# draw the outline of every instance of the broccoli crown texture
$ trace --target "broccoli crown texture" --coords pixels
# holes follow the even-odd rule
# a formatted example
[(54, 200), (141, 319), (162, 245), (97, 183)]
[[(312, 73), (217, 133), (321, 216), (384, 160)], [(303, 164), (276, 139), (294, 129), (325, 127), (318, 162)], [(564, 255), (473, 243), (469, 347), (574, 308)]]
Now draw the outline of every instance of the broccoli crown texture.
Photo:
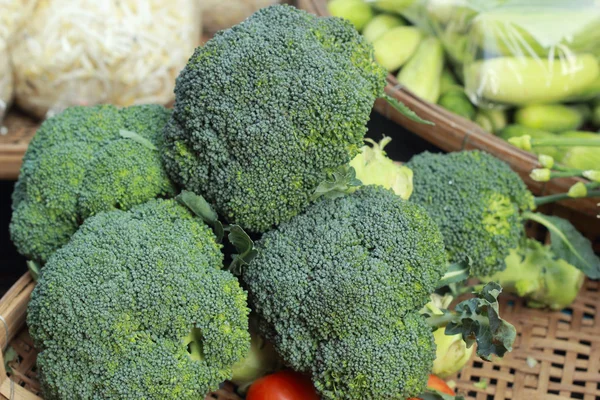
[(165, 129), (167, 149), (164, 154), (165, 165), (172, 179), (187, 189), (203, 195), (228, 222), (238, 224), (249, 231), (262, 232), (279, 223), (288, 220), (306, 207), (318, 184), (326, 178), (327, 173), (350, 161), (362, 145), (368, 119), (375, 99), (384, 93), (385, 71), (374, 62), (371, 46), (364, 41), (349, 22), (336, 18), (320, 18), (289, 6), (277, 5), (262, 9), (241, 24), (218, 34), (204, 46), (197, 49), (178, 78), (175, 89), (176, 99), (173, 115)]
[(261, 330), (274, 344), (286, 362), (294, 369), (311, 373), (317, 388), (323, 397), (329, 399), (403, 399), (422, 393), (435, 356), (435, 348), (431, 331), (418, 313), (443, 275), (446, 263), (442, 237), (437, 226), (421, 207), (401, 199), (391, 191), (379, 186), (363, 186), (352, 194), (332, 200), (326, 199), (312, 205), (303, 213), (265, 234), (257, 244), (260, 253), (242, 273), (252, 303), (262, 319)]
[(411, 201), (424, 207), (439, 226), (443, 235), (450, 263), (467, 263), (473, 276), (488, 276), (507, 267), (504, 260), (510, 249), (517, 247), (523, 234), (523, 226), (520, 212), (534, 207), (534, 198), (518, 175), (504, 162), (486, 153), (478, 151), (463, 151), (444, 154), (424, 153), (414, 156), (406, 165), (414, 171), (413, 183), (414, 187)]
[(37, 361), (45, 399), (199, 399), (231, 376), (231, 366), (246, 355), (250, 344), (246, 295), (233, 275), (221, 269), (223, 256), (212, 232), (203, 222), (174, 200), (155, 199), (126, 211), (117, 210), (101, 213), (87, 219), (68, 243), (49, 258), (29, 303), (27, 323), (39, 353)]
[[(31, 259), (44, 262), (56, 249), (65, 244), (83, 220), (93, 214), (114, 209), (126, 209), (156, 197), (171, 197), (175, 189), (162, 165), (160, 154), (151, 146), (162, 147), (162, 130), (170, 115), (170, 111), (158, 105), (137, 106), (121, 109), (107, 105), (90, 107), (73, 107), (44, 122), (34, 137), (25, 155), (21, 173), (13, 195), (13, 216), (10, 228), (12, 240), (20, 252)], [(149, 146), (121, 135), (122, 131), (134, 132), (149, 142)]]

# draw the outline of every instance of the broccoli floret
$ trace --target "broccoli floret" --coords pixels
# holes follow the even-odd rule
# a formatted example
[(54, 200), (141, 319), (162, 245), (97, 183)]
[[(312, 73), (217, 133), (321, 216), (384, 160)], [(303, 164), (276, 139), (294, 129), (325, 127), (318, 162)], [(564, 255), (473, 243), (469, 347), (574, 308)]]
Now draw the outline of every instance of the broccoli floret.
[(442, 232), (450, 263), (460, 263), (468, 266), (472, 276), (487, 276), (506, 268), (505, 259), (510, 249), (517, 247), (524, 232), (523, 221), (520, 212), (534, 208), (534, 198), (518, 175), (504, 162), (486, 153), (478, 151), (463, 151), (444, 154), (422, 153), (413, 157), (406, 165), (413, 170), (413, 192), (410, 201), (423, 206), (438, 224)]
[(232, 365), (244, 357), (250, 346), (246, 295), (233, 275), (221, 269), (223, 256), (212, 232), (202, 221), (174, 200), (157, 199), (125, 211), (117, 210), (101, 213), (86, 220), (68, 243), (49, 258), (30, 301), (27, 320), (31, 335), (39, 352), (37, 364), (45, 399), (199, 399), (232, 375)]
[[(175, 194), (175, 189), (162, 165), (160, 154), (154, 147), (162, 146), (162, 130), (170, 116), (170, 111), (160, 106), (150, 105), (118, 109), (113, 106), (104, 105), (92, 107), (73, 107), (44, 122), (33, 139), (25, 155), (21, 173), (13, 194), (13, 216), (10, 227), (12, 239), (20, 253), (37, 261), (44, 262), (56, 249), (65, 244), (84, 219), (99, 212), (115, 209), (126, 209), (156, 197), (170, 197)], [(133, 132), (149, 142), (143, 143), (122, 136), (122, 131)]]
[(379, 186), (363, 186), (352, 194), (335, 199), (325, 199), (312, 205), (303, 213), (265, 234), (257, 243), (258, 255), (241, 274), (248, 289), (251, 302), (263, 320), (261, 326), (263, 334), (271, 340), (285, 361), (294, 369), (312, 374), (316, 386), (325, 399), (403, 399), (420, 394), (424, 388), (436, 354), (432, 333), (417, 312), (425, 304), (445, 271), (446, 261), (442, 237), (436, 224), (421, 207), (402, 200), (391, 191)]
[(174, 112), (165, 130), (167, 148), (163, 159), (173, 180), (185, 188), (203, 195), (228, 222), (238, 224), (250, 231), (261, 232), (289, 219), (301, 211), (308, 205), (316, 187), (326, 178), (327, 173), (350, 161), (362, 145), (368, 119), (375, 99), (383, 94), (386, 72), (374, 62), (371, 46), (365, 42), (349, 22), (336, 18), (320, 18), (290, 6), (278, 5), (262, 9), (241, 24), (219, 33), (204, 46), (197, 49), (177, 80)]

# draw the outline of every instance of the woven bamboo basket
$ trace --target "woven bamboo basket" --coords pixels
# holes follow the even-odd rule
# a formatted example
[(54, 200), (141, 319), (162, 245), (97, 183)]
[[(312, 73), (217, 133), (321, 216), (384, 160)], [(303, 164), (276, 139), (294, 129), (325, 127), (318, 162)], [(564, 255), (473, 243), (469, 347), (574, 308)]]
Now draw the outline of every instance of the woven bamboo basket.
[[(514, 350), (501, 360), (489, 363), (473, 357), (459, 375), (454, 378), (459, 392), (471, 400), (558, 400), (569, 399), (600, 400), (600, 281), (587, 281), (573, 305), (562, 313), (527, 308), (523, 301), (508, 295), (501, 296), (500, 306), (503, 317), (514, 324), (518, 332)], [(0, 351), (0, 399), (17, 400), (41, 400), (40, 387), (35, 370), (36, 352), (25, 325), (27, 302), (35, 284), (28, 272), (10, 289), (0, 301), (0, 343), (3, 351), (8, 345), (17, 351), (18, 358), (8, 363), (8, 373)], [(217, 392), (209, 395), (205, 399), (230, 400), (240, 400), (229, 383)]]
[[(579, 178), (558, 179), (545, 183), (534, 182), (529, 176), (530, 170), (540, 166), (536, 157), (509, 144), (500, 138), (490, 134), (474, 123), (420, 98), (401, 86), (394, 75), (388, 73), (386, 93), (405, 104), (422, 118), (434, 122), (434, 126), (420, 124), (406, 118), (394, 109), (384, 99), (378, 99), (374, 107), (378, 112), (445, 151), (456, 151), (466, 149), (478, 149), (483, 150), (509, 163), (514, 170), (518, 172), (535, 195), (542, 195), (566, 192)], [(582, 200), (561, 202), (561, 206), (588, 216), (594, 216), (598, 214), (597, 199), (584, 199)], [(309, 12), (323, 16), (330, 15), (327, 9), (327, 0), (297, 0), (297, 6)]]

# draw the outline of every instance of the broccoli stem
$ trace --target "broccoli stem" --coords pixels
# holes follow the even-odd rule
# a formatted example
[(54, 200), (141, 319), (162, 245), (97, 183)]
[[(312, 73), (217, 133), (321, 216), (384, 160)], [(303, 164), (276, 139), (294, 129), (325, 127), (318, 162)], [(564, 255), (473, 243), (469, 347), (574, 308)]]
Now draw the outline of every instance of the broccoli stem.
[(425, 318), (428, 325), (432, 328), (440, 328), (444, 327), (454, 320), (455, 316), (452, 312), (448, 312), (442, 315), (433, 315), (429, 317)]
[(557, 146), (562, 147), (567, 147), (578, 146), (591, 147), (600, 146), (600, 138), (582, 138), (560, 137), (550, 137), (548, 138), (531, 138), (531, 146), (534, 147)]
[[(576, 198), (571, 197), (566, 193), (558, 193), (560, 194), (546, 195), (548, 196), (535, 197), (535, 205), (539, 206), (559, 201), (574, 199)], [(589, 190), (586, 196), (582, 197), (577, 198), (589, 198), (600, 197), (600, 190)], [(595, 188), (600, 186), (596, 182), (591, 184), (587, 184), (586, 187), (591, 188)]]

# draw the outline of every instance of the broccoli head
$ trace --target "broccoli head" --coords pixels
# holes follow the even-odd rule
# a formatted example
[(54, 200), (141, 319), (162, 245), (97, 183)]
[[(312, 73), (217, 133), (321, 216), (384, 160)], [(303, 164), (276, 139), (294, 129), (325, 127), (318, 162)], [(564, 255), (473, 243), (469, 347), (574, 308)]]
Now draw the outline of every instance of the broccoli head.
[(249, 231), (262, 232), (294, 216), (307, 206), (316, 188), (326, 178), (327, 173), (348, 162), (359, 152), (366, 130), (366, 125), (375, 99), (383, 94), (386, 72), (373, 61), (372, 49), (348, 22), (338, 18), (320, 18), (290, 6), (277, 5), (262, 9), (241, 24), (219, 33), (204, 46), (197, 49), (178, 78), (175, 90), (176, 100), (173, 114), (165, 129), (166, 150), (164, 154), (165, 165), (172, 179), (186, 189), (202, 194), (228, 222), (238, 224)]
[(162, 130), (170, 115), (169, 111), (161, 106), (149, 105), (120, 109), (107, 105), (91, 107), (73, 107), (44, 122), (33, 139), (24, 157), (21, 173), (13, 194), (13, 215), (10, 227), (12, 240), (22, 254), (32, 259), (43, 262), (57, 249), (66, 243), (84, 219), (101, 211), (116, 209), (126, 209), (156, 197), (171, 197), (175, 190), (162, 166), (161, 157), (156, 148), (162, 146)]
[(45, 399), (199, 399), (232, 375), (232, 365), (244, 357), (250, 346), (246, 295), (233, 275), (221, 269), (223, 257), (212, 231), (198, 218), (174, 200), (155, 199), (126, 211), (118, 210), (101, 213), (87, 219), (68, 243), (49, 258), (29, 303), (27, 320), (31, 335), (39, 352), (37, 363)]
[(472, 276), (488, 276), (505, 268), (505, 259), (510, 249), (517, 247), (524, 231), (521, 211), (534, 208), (534, 198), (518, 175), (504, 162), (486, 153), (478, 151), (463, 151), (444, 154), (422, 153), (413, 157), (406, 165), (414, 171), (413, 183), (414, 187), (410, 201), (423, 206), (440, 227), (443, 235), (450, 262), (468, 265)]
[(438, 227), (421, 207), (403, 200), (390, 191), (379, 186), (363, 186), (353, 193), (336, 199), (325, 199), (312, 205), (303, 213), (265, 234), (257, 243), (258, 255), (241, 273), (248, 290), (251, 302), (262, 319), (261, 330), (273, 343), (286, 362), (294, 369), (311, 373), (317, 388), (325, 399), (403, 399), (420, 394), (424, 389), (436, 353), (431, 330), (419, 312), (445, 271), (446, 263), (443, 240)]

